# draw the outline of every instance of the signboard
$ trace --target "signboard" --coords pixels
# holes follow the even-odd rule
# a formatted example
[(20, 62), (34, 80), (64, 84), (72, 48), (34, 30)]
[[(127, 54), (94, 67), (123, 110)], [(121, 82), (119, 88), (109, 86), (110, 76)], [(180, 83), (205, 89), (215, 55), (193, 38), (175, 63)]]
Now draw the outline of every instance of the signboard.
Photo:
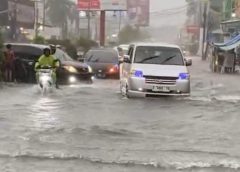
[(78, 10), (82, 11), (91, 10), (104, 10), (108, 11), (109, 10), (114, 11), (127, 10), (127, 0), (78, 0), (77, 7), (78, 5)]
[(8, 4), (7, 0), (0, 0), (0, 26), (4, 26), (8, 24), (8, 11), (7, 13), (8, 8)]
[(235, 0), (235, 9), (236, 17), (240, 18), (240, 0)]
[(198, 34), (199, 34), (200, 30), (200, 27), (195, 25), (190, 25), (186, 27), (187, 33)]
[(19, 27), (23, 27), (28, 29), (32, 29), (34, 28), (35, 18), (35, 11), (34, 2), (33, 2), (26, 0), (19, 0), (16, 2), (12, 0), (8, 0), (8, 5), (7, 3), (8, 9), (8, 20), (11, 24), (11, 20), (13, 22), (15, 21), (13, 21), (15, 17), (14, 17), (16, 14), (16, 22)]
[(127, 9), (127, 0), (101, 0), (101, 10), (109, 10), (122, 11), (126, 11)]
[(77, 6), (78, 4), (78, 8), (80, 11), (91, 10), (100, 10), (100, 0), (78, 0)]
[(128, 12), (128, 18), (130, 23), (135, 25), (138, 26), (149, 26), (150, 10), (150, 0), (128, 0), (127, 4)]
[(21, 4), (19, 3), (15, 4), (15, 2), (9, 1), (8, 4), (9, 14), (14, 13), (15, 7), (16, 9), (16, 21), (20, 26), (21, 27), (28, 28), (30, 29), (34, 27), (35, 18), (35, 14), (34, 3), (31, 4), (33, 5), (25, 4)]

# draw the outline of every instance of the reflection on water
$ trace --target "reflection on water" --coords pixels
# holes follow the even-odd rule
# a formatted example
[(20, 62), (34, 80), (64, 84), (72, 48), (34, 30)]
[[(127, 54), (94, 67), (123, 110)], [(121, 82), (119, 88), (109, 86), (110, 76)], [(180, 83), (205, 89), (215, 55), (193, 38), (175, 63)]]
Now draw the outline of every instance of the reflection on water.
[(57, 101), (48, 97), (41, 97), (32, 105), (29, 108), (29, 109), (31, 113), (29, 115), (29, 119), (33, 122), (33, 126), (36, 128), (42, 129), (51, 128), (57, 125), (58, 125), (59, 121), (57, 117), (57, 114), (59, 105)]

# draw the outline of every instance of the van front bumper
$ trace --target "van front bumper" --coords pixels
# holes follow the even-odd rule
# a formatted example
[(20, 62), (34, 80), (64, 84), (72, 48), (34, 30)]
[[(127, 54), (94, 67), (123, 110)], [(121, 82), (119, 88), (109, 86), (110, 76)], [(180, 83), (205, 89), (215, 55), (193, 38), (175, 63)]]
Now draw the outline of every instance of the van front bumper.
[[(175, 81), (170, 84), (160, 84), (162, 83), (156, 84), (152, 84), (146, 83), (146, 82), (145, 78), (131, 77), (128, 81), (128, 91), (129, 95), (143, 97), (150, 95), (157, 95), (162, 96), (160, 95), (179, 96), (189, 96), (190, 94), (190, 80), (179, 80), (179, 79)], [(154, 88), (163, 88), (163, 90), (157, 90)]]

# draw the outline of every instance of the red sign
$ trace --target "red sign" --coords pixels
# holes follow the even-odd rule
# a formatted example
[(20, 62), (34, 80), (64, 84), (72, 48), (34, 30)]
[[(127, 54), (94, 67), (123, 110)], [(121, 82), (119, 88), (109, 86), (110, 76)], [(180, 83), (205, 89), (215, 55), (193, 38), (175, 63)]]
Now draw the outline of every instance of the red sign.
[(198, 34), (199, 34), (200, 30), (200, 27), (195, 25), (190, 25), (186, 27), (187, 33)]
[(240, 17), (240, 0), (236, 0), (235, 3), (235, 9), (236, 17)]
[(86, 10), (100, 10), (100, 0), (78, 0), (78, 4), (76, 5), (78, 5), (78, 9), (83, 11)]

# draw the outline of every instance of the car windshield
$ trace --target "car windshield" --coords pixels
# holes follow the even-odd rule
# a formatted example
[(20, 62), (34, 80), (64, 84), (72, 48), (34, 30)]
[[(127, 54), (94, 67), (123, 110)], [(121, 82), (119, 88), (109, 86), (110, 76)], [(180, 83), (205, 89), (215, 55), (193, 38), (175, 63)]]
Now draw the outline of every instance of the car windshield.
[(102, 50), (98, 50), (96, 51), (92, 51), (88, 53), (87, 52), (86, 59), (87, 57), (87, 62), (105, 63), (118, 63), (118, 55), (116, 51), (108, 51)]
[(134, 60), (135, 63), (152, 64), (171, 65), (184, 65), (183, 57), (180, 50), (178, 48), (174, 48), (153, 46), (140, 46), (136, 48), (136, 52)]
[(61, 61), (73, 61), (73, 60), (67, 53), (60, 49), (57, 49), (55, 54), (54, 55), (55, 57)]

